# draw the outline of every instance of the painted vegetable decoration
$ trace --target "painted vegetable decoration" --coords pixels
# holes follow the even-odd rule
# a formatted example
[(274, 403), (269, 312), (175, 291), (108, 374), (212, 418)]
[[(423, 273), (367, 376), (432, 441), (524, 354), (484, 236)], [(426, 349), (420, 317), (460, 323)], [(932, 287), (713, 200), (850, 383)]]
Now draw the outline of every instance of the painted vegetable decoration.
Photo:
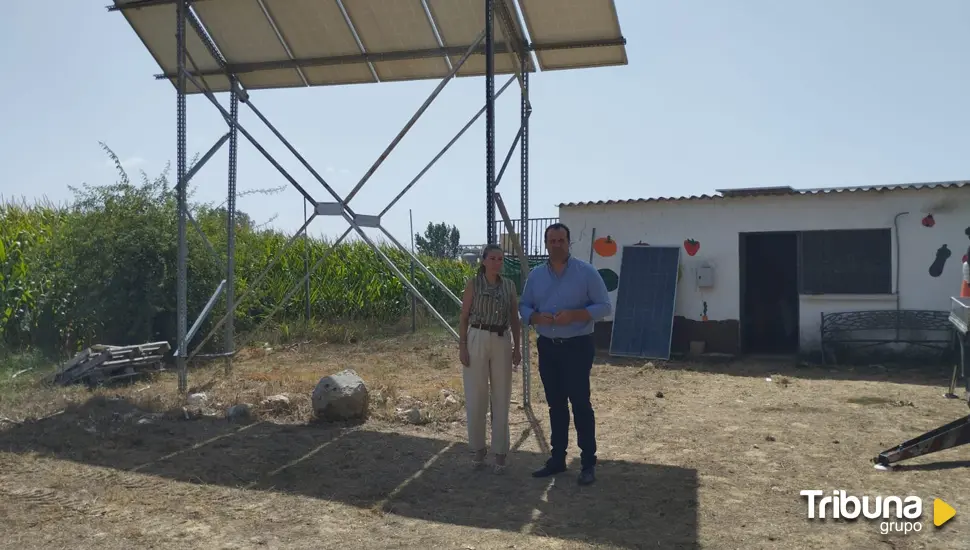
[(700, 243), (693, 239), (688, 239), (684, 241), (684, 246), (685, 250), (689, 256), (693, 256), (699, 251), (700, 247)]
[(935, 220), (932, 214), (928, 214), (924, 218), (923, 217), (921, 222), (924, 227), (932, 228), (935, 224)]
[(592, 245), (597, 254), (603, 257), (611, 257), (615, 255), (618, 249), (616, 241), (611, 238), (611, 236), (597, 238)]
[(608, 292), (612, 292), (618, 288), (618, 277), (617, 273), (610, 269), (603, 268), (605, 269), (599, 269), (598, 272), (603, 280)]
[(951, 253), (946, 244), (944, 244), (937, 250), (935, 259), (929, 269), (929, 274), (933, 277), (938, 277), (942, 274), (946, 260), (950, 257)]

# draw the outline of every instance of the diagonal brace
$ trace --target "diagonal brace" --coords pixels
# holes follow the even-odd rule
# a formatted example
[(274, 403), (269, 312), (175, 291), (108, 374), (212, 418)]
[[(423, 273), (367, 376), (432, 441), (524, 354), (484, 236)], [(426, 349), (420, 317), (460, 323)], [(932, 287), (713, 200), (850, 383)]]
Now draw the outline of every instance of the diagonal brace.
[(348, 204), (398, 144), (437, 97), (444, 88), (454, 77), (467, 60), (486, 37), (486, 32), (484, 29), (445, 78), (441, 80), (435, 89), (373, 164), (343, 201)]

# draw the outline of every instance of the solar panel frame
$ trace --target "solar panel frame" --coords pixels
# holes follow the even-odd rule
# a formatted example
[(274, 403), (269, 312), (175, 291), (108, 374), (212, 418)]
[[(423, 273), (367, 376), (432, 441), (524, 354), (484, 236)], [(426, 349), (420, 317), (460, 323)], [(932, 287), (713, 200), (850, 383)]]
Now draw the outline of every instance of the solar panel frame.
[[(338, 85), (394, 81), (440, 79), (449, 73), (447, 58), (454, 65), (472, 42), (460, 43), (469, 27), (484, 21), (484, 2), (477, 0), (426, 0), (435, 25), (430, 22), (420, 0), (193, 0), (191, 10), (199, 20), (204, 32), (225, 59), (225, 70), (207, 54), (194, 30), (186, 34), (189, 56), (198, 64), (198, 71), (188, 64), (191, 75), (204, 75), (212, 92), (229, 91), (228, 72), (237, 77), (244, 88), (259, 89)], [(613, 0), (494, 0), (506, 6), (517, 42), (522, 44), (528, 72), (626, 64), (625, 41), (619, 32)], [(120, 11), (163, 71), (157, 78), (168, 79), (175, 85), (177, 79), (175, 42), (176, 0), (114, 0), (110, 10)], [(512, 51), (498, 6), (495, 14), (495, 74), (510, 74), (520, 69)], [(458, 72), (457, 77), (485, 75), (484, 43)], [(612, 21), (609, 32), (589, 27), (587, 21)], [(571, 31), (550, 34), (547, 29), (560, 27), (568, 21)], [(201, 92), (189, 83), (186, 92), (192, 94)], [(351, 49), (347, 36), (353, 36), (356, 49)], [(551, 42), (552, 38), (567, 36), (566, 41)], [(456, 11), (455, 4), (474, 8)]]
[[(428, 19), (419, 0), (342, 0), (349, 20), (359, 38), (365, 52), (408, 51), (433, 49), (439, 47), (432, 24)], [(373, 62), (378, 78), (383, 82), (419, 80), (444, 78), (451, 71), (443, 55), (419, 59), (388, 61)]]
[[(674, 319), (676, 312), (678, 273), (681, 257), (680, 246), (645, 246), (629, 245), (622, 248), (619, 286), (616, 294), (609, 352), (611, 356), (669, 360), (671, 351)], [(644, 281), (643, 264), (650, 255), (655, 256), (656, 267), (648, 265), (648, 274), (651, 270), (662, 279), (660, 284), (672, 287), (664, 300), (663, 310), (658, 313), (653, 313), (657, 308), (651, 306), (657, 302), (657, 291), (651, 285), (645, 292), (651, 302), (648, 314), (655, 319), (644, 319), (642, 301), (645, 294), (638, 292), (644, 283), (652, 285), (655, 279)], [(664, 265), (666, 273), (656, 274), (657, 268), (672, 261), (672, 265)], [(647, 335), (651, 330), (662, 333), (653, 335), (656, 340), (651, 341)], [(661, 323), (659, 329), (653, 329), (657, 322)], [(666, 344), (661, 347), (658, 343), (665, 340)], [(665, 312), (669, 307), (669, 315)]]
[[(537, 45), (547, 45), (573, 42), (590, 44), (588, 46), (544, 51), (540, 48), (536, 52), (540, 68), (544, 71), (623, 65), (628, 64), (625, 46), (621, 45), (624, 41), (614, 0), (517, 0), (532, 42)], [(598, 45), (604, 43), (616, 43), (610, 46)]]
[[(484, 27), (485, 21), (485, 12), (482, 0), (427, 0), (428, 9), (439, 29), (439, 34), (445, 47), (454, 48), (466, 47), (473, 42)], [(495, 74), (512, 74), (520, 68), (517, 56), (512, 50), (511, 41), (506, 35), (504, 27), (498, 20), (498, 9), (496, 9), (494, 26), (496, 54), (494, 61)], [(485, 76), (485, 55), (475, 54), (469, 58), (459, 70), (456, 76)], [(517, 18), (512, 17), (513, 31), (520, 42), (524, 44), (529, 43)], [(526, 52), (526, 56), (529, 72), (535, 72), (535, 65), (530, 52)], [(510, 0), (496, 0), (496, 6), (499, 1), (504, 1), (511, 15), (515, 15), (515, 7), (510, 5)], [(456, 64), (462, 55), (450, 55), (452, 64)], [(501, 48), (509, 48), (508, 53), (498, 53)]]
[[(320, 58), (330, 56), (343, 56), (360, 55), (364, 52), (358, 43), (353, 31), (344, 19), (339, 5), (334, 2), (321, 2), (317, 0), (261, 0), (277, 26), (282, 40), (289, 50), (294, 60)], [(299, 67), (310, 86), (321, 86), (342, 84), (379, 83), (376, 73), (368, 62), (329, 65)]]

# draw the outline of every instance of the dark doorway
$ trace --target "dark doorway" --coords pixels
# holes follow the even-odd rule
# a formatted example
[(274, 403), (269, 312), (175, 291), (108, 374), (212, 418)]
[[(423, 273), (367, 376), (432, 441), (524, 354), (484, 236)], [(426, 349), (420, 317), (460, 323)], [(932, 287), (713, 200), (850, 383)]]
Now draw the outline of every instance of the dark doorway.
[(744, 233), (740, 235), (741, 328), (742, 348), (745, 353), (791, 354), (798, 352), (799, 342), (798, 249), (798, 234), (794, 232), (764, 232), (760, 233)]

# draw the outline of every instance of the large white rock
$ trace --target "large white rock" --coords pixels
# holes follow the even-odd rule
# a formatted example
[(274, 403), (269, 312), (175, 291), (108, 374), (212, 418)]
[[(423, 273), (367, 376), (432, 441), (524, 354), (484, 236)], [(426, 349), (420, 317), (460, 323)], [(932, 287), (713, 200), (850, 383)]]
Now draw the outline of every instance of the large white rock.
[(369, 394), (363, 379), (354, 371), (348, 369), (323, 378), (319, 381), (312, 394), (312, 405), (317, 417), (324, 420), (347, 420), (364, 418), (367, 414), (369, 402)]

